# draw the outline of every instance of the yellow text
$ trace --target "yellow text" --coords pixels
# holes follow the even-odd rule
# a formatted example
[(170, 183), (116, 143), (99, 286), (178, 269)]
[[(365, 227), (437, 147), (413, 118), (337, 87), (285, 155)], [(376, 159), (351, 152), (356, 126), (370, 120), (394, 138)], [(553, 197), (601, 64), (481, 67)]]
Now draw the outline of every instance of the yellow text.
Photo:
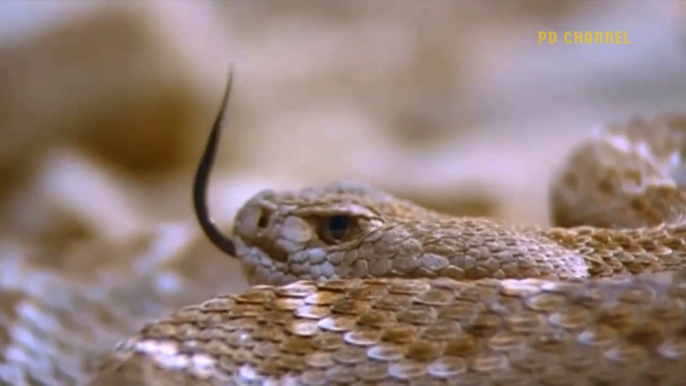
[[(627, 31), (566, 31), (562, 33), (562, 38), (561, 42), (568, 45), (624, 45), (632, 44), (628, 37)], [(554, 31), (538, 31), (538, 44), (556, 44), (558, 41), (558, 33)]]

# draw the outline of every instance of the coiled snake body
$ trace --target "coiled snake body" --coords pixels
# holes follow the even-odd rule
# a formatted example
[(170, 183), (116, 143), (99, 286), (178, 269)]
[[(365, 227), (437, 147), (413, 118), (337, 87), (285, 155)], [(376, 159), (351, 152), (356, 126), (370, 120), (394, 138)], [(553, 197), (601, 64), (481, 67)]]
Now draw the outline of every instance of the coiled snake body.
[[(577, 146), (552, 184), (551, 199), (555, 228), (514, 226), (484, 219), (452, 217), (425, 209), (360, 183), (344, 181), (294, 192), (263, 191), (247, 202), (237, 215), (232, 238), (222, 236), (208, 218), (204, 200), (205, 188), (224, 116), (219, 114), (196, 179), (195, 202), (201, 226), (217, 246), (240, 259), (245, 273), (254, 286), (244, 293), (218, 295), (201, 304), (187, 306), (163, 318), (151, 322), (113, 349), (93, 371), (90, 383), (96, 385), (468, 385), (678, 385), (686, 383), (686, 270), (686, 224), (683, 220), (686, 197), (678, 187), (681, 147), (686, 143), (676, 121), (664, 118), (604, 129)], [(227, 104), (229, 83), (222, 112)]]

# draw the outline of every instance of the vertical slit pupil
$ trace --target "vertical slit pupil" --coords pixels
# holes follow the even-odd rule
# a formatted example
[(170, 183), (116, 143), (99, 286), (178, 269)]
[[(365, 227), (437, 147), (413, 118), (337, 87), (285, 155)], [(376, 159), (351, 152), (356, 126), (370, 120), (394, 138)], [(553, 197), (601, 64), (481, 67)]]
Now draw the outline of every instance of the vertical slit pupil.
[(332, 237), (338, 240), (344, 237), (348, 227), (348, 218), (345, 216), (334, 216), (329, 219), (328, 229)]

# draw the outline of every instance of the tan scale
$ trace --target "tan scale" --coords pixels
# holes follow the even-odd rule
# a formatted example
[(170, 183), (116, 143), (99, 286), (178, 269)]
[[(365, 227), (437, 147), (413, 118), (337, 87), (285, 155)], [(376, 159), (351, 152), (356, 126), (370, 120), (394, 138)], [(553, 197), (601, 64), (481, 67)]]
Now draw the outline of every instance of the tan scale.
[[(15, 269), (24, 277), (46, 276), (24, 282), (1, 276), (0, 297), (3, 301), (0, 337), (5, 365), (0, 367), (0, 379), (13, 384), (79, 384), (89, 377), (92, 385), (445, 385), (681, 385), (686, 377), (686, 224), (682, 220), (684, 196), (680, 187), (684, 118), (666, 116), (601, 130), (579, 145), (565, 161), (551, 187), (551, 209), (556, 228), (511, 225), (478, 218), (451, 217), (415, 205), (361, 183), (346, 181), (289, 192), (263, 191), (248, 201), (237, 214), (232, 237), (207, 233), (216, 245), (238, 257), (253, 287), (243, 293), (219, 295), (154, 320), (139, 311), (165, 309), (165, 300), (146, 280), (156, 276), (135, 274), (135, 259), (123, 259), (117, 268), (131, 278), (98, 282), (87, 276), (98, 268), (65, 273), (45, 269), (18, 257)], [(224, 104), (199, 170), (208, 172), (223, 117)], [(42, 336), (45, 342), (56, 342), (53, 355), (41, 356), (30, 346)], [(110, 350), (96, 366), (90, 367), (96, 352)], [(141, 319), (150, 321), (136, 333), (133, 328)], [(135, 294), (127, 305), (123, 297)]]

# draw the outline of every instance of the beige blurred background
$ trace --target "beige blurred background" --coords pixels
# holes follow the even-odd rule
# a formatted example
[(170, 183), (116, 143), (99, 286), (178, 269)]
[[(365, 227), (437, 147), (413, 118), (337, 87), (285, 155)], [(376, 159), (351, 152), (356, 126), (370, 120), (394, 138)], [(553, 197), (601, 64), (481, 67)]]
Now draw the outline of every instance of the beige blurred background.
[[(242, 289), (245, 284), (235, 262), (217, 253), (197, 234), (190, 199), (192, 175), (219, 104), (230, 62), (235, 70), (233, 94), (216, 172), (213, 177), (210, 204), (215, 218), (229, 229), (236, 210), (251, 195), (264, 188), (294, 188), (346, 178), (361, 179), (397, 195), (445, 212), (486, 216), (522, 223), (548, 223), (547, 186), (556, 168), (574, 143), (601, 124), (627, 121), (635, 116), (684, 111), (686, 104), (686, 40), (682, 28), (686, 2), (678, 0), (473, 1), (326, 0), (115, 2), (55, 1), (0, 1), (0, 257), (24, 255), (36, 266), (59, 275), (75, 274), (99, 263), (125, 273), (135, 259), (138, 271), (167, 272), (160, 285), (179, 291), (202, 280), (205, 289), (182, 301), (196, 300), (210, 292)], [(538, 45), (539, 30), (626, 30), (631, 46)]]

